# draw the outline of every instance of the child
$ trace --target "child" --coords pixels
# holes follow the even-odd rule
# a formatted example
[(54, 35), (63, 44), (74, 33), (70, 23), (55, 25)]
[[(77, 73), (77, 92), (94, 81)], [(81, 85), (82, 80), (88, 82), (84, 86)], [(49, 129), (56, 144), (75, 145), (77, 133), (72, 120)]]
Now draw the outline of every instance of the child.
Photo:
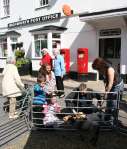
[(46, 88), (45, 90), (46, 77), (44, 75), (40, 74), (39, 74), (37, 78), (37, 82), (34, 86), (34, 95), (33, 104), (36, 105), (47, 104), (46, 99)]
[(77, 91), (80, 91), (75, 93), (73, 104), (75, 108), (76, 107), (78, 107), (78, 109), (76, 108), (76, 112), (78, 110), (78, 111), (87, 113), (91, 113), (92, 108), (84, 108), (87, 107), (91, 107), (92, 105), (92, 94), (88, 92), (93, 90), (90, 90), (92, 89), (87, 88), (87, 85), (83, 83), (81, 83), (77, 89)]
[(45, 105), (43, 105), (44, 109), (43, 114), (44, 112), (45, 116), (43, 120), (43, 124), (46, 126), (53, 126), (59, 124), (57, 123), (59, 119), (58, 118), (57, 116), (56, 118), (56, 113), (60, 113), (60, 106), (57, 102), (56, 99), (56, 95), (52, 95), (51, 99), (49, 100), (49, 104)]
[[(85, 93), (85, 91), (87, 91), (87, 85), (83, 83), (80, 84), (80, 86), (79, 86), (79, 99), (80, 101), (79, 101), (79, 106), (81, 106), (81, 107), (89, 106), (91, 101), (87, 101), (87, 100), (89, 100), (88, 95), (89, 93)], [(86, 101), (85, 100), (86, 100)]]
[(43, 119), (44, 115), (42, 115), (42, 110), (44, 109), (42, 105), (45, 104), (47, 104), (46, 97), (45, 86), (46, 80), (46, 76), (43, 74), (38, 74), (37, 81), (37, 82), (34, 86), (34, 93), (33, 104), (32, 102), (33, 106), (33, 122), (36, 127), (41, 127), (42, 124), (43, 126)]
[(49, 64), (45, 64), (43, 65), (42, 65), (39, 71), (40, 74), (45, 74), (46, 76), (46, 87), (48, 92), (47, 93), (47, 98), (52, 98), (50, 97), (53, 92), (55, 91), (56, 81), (54, 73), (51, 69), (51, 66)]

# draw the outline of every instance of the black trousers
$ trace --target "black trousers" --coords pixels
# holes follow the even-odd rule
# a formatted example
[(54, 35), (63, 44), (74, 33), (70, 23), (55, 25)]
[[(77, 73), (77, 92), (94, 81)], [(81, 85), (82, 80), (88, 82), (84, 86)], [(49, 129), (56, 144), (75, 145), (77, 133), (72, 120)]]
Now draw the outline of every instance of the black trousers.
[(62, 90), (58, 92), (58, 96), (62, 95), (64, 93), (64, 89), (63, 78), (60, 76), (56, 76), (56, 82), (57, 90)]

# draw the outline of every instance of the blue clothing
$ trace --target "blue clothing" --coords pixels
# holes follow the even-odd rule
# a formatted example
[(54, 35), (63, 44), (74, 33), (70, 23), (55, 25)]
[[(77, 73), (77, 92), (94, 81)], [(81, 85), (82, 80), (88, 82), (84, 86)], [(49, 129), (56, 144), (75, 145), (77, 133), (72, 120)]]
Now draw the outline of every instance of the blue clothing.
[(54, 72), (55, 76), (63, 76), (65, 73), (65, 68), (64, 59), (62, 55), (57, 55), (54, 60)]
[(123, 92), (124, 88), (124, 86), (123, 79), (119, 84), (115, 85), (112, 86), (114, 87), (112, 87), (110, 92), (115, 92), (113, 93), (109, 93), (108, 97), (109, 101), (107, 103), (107, 107), (112, 108), (117, 108), (117, 103), (118, 105), (117, 101), (121, 99), (117, 99), (121, 96), (118, 95)]
[(115, 125), (117, 122), (118, 114), (119, 102), (120, 98), (119, 100), (120, 96), (122, 99), (122, 94), (124, 87), (123, 81), (122, 80), (119, 84), (115, 85), (114, 84), (110, 92), (115, 92), (113, 93), (109, 93), (107, 99), (108, 99), (107, 102), (106, 106), (107, 108), (105, 112), (106, 113), (105, 118), (106, 121), (110, 120), (112, 115), (114, 118), (113, 122), (114, 122)]
[(46, 104), (47, 103), (46, 100), (46, 94), (41, 86), (37, 83), (34, 85), (34, 95), (33, 104)]

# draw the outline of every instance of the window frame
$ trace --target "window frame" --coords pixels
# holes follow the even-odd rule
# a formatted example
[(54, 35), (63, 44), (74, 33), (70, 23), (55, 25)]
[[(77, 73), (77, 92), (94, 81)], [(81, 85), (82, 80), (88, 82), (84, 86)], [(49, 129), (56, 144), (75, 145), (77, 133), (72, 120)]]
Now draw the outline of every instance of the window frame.
[[(52, 48), (60, 48), (61, 50), (61, 33), (53, 32), (52, 35)], [(56, 45), (58, 42), (59, 46), (60, 47), (53, 47), (54, 45), (53, 46), (54, 42), (56, 42)], [(60, 36), (58, 37), (53, 37), (53, 34), (58, 34)], [(57, 46), (58, 46), (58, 45), (57, 44)]]
[(10, 0), (3, 0), (3, 17), (7, 17), (10, 16)]
[[(34, 52), (33, 57), (36, 58), (41, 58), (42, 57), (41, 53), (41, 49), (44, 48), (48, 48), (48, 39), (49, 41), (48, 37), (48, 33), (44, 32), (46, 33), (42, 33), (34, 34), (34, 49), (35, 49)], [(61, 49), (61, 34), (63, 33), (59, 32), (52, 32), (52, 42), (51, 40), (52, 44), (52, 48), (56, 48)], [(39, 41), (39, 44), (40, 52), (37, 56), (36, 52), (37, 54), (36, 49), (36, 43), (35, 42), (36, 42)], [(47, 43), (46, 42), (47, 45), (43, 47), (42, 46), (41, 41), (46, 41)], [(53, 34), (59, 34), (59, 37), (54, 37), (53, 39)], [(53, 47), (54, 42), (56, 42), (56, 47)], [(41, 56), (38, 56), (39, 54)]]
[[(47, 41), (47, 47), (48, 45), (48, 40), (46, 36), (46, 38), (40, 37), (36, 38), (35, 36), (39, 36), (46, 35), (47, 36), (45, 33), (43, 34), (34, 35), (34, 46), (35, 50), (34, 57), (37, 58), (41, 58), (42, 57), (41, 52), (41, 48), (42, 44), (41, 46), (41, 41)], [(39, 42), (40, 51), (39, 54), (41, 56), (36, 56), (36, 44), (35, 44), (38, 40)], [(46, 47), (45, 46), (45, 48), (46, 48)]]
[[(35, 0), (35, 10), (36, 10), (47, 7), (50, 5), (50, 0)], [(47, 3), (45, 2), (48, 1)], [(42, 3), (42, 4), (41, 5), (41, 3)], [(44, 5), (44, 3), (45, 3), (45, 4)]]
[[(103, 42), (103, 46), (105, 47), (101, 48), (101, 45), (100, 45), (99, 45), (99, 49), (103, 49), (103, 52), (99, 50), (99, 56), (101, 56), (105, 58), (119, 59), (121, 56), (120, 52), (121, 48), (121, 37), (116, 37), (112, 38), (99, 38), (99, 44), (102, 44), (100, 43)], [(111, 47), (110, 44), (110, 43), (112, 42), (113, 43)], [(110, 42), (107, 40), (113, 40), (111, 41)], [(118, 43), (119, 45), (120, 46), (117, 45)]]
[[(49, 0), (40, 0), (39, 3), (40, 8), (41, 7), (45, 7), (49, 5)], [(42, 4), (41, 5), (41, 3), (42, 3)]]
[[(7, 48), (8, 44), (7, 43), (7, 38), (5, 37), (1, 37), (0, 40), (0, 47), (1, 53), (0, 57), (7, 57)], [(4, 44), (6, 44), (6, 49), (4, 49)], [(6, 41), (6, 42), (4, 41), (5, 39)]]

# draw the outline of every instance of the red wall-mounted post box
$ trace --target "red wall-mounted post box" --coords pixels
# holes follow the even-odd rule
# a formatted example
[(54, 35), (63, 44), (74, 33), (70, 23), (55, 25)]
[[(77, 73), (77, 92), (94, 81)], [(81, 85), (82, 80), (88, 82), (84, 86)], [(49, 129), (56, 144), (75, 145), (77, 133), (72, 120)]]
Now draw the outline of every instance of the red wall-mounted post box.
[(77, 51), (77, 69), (79, 70), (77, 70), (79, 74), (83, 74), (88, 73), (88, 48), (79, 48)]
[(64, 48), (60, 50), (60, 54), (63, 55), (65, 64), (66, 73), (69, 73), (70, 71), (70, 49)]

